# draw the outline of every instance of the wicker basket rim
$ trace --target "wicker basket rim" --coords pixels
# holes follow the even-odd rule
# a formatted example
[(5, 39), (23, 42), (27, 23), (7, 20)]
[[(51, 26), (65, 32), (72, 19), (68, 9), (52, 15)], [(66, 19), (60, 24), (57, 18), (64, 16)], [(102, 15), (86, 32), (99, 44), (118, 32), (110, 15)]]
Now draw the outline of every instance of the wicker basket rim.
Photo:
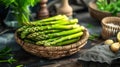
[[(17, 32), (15, 32), (15, 39), (17, 39), (21, 41), (21, 44), (26, 43), (27, 45), (31, 45), (35, 47), (39, 47), (49, 49), (53, 48), (51, 49), (55, 49), (58, 48), (56, 49), (60, 48), (60, 50), (65, 49), (63, 48), (70, 49), (68, 48), (73, 48), (80, 45), (80, 44), (76, 45), (76, 43), (81, 42), (81, 44), (85, 41), (87, 41), (87, 40), (89, 36), (88, 30), (86, 28), (84, 31), (84, 34), (78, 42), (73, 43), (69, 45), (61, 46), (42, 46), (36, 45), (22, 41), (17, 35)], [(22, 46), (24, 46), (23, 44)]]
[[(102, 19), (102, 23), (101, 24), (107, 26), (107, 27), (111, 27), (111, 26), (107, 25), (107, 21), (109, 21), (109, 19), (118, 21), (120, 23), (120, 18), (119, 17), (106, 17)], [(119, 28), (119, 27), (112, 27), (112, 28)], [(114, 22), (112, 22), (113, 24)], [(108, 20), (106, 21), (106, 20)]]
[[(99, 12), (110, 14), (112, 13), (109, 12), (101, 11), (94, 7), (98, 7), (97, 6), (95, 2), (90, 2), (88, 6), (90, 8), (95, 10)], [(93, 6), (94, 5), (96, 6)]]

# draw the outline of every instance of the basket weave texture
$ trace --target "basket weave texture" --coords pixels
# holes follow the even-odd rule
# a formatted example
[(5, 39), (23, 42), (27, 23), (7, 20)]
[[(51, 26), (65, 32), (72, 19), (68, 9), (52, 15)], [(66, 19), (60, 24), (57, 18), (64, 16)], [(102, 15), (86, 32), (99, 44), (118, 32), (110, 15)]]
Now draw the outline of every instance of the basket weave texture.
[(112, 14), (108, 12), (105, 12), (98, 10), (97, 5), (96, 6), (95, 2), (90, 2), (89, 5), (89, 7), (88, 7), (90, 15), (94, 18), (101, 21), (104, 17), (108, 17), (113, 15)]
[[(102, 34), (101, 32), (103, 39), (107, 39), (111, 37), (116, 36), (116, 35), (120, 30), (120, 18), (118, 17), (107, 17), (103, 19), (101, 25), (102, 23)], [(108, 24), (112, 24), (117, 25), (117, 27), (115, 26), (108, 25)]]
[(89, 35), (88, 31), (86, 30), (84, 30), (84, 34), (83, 35), (78, 42), (63, 46), (52, 46), (48, 47), (44, 46), (40, 46), (25, 42), (20, 39), (17, 35), (17, 33), (15, 33), (15, 38), (17, 43), (21, 46), (22, 46), (23, 49), (28, 52), (32, 54), (37, 56), (46, 58), (51, 59), (57, 59), (62, 57), (69, 56), (79, 51), (87, 42)]

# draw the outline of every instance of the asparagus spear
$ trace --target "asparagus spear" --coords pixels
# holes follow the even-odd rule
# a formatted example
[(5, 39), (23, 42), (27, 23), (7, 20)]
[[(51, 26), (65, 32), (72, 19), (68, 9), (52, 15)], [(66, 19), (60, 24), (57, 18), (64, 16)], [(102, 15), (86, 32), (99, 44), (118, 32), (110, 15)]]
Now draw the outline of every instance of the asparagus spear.
[[(54, 46), (58, 43), (63, 42), (67, 40), (69, 40), (79, 37), (83, 35), (83, 32), (77, 32), (79, 33), (69, 35), (67, 36), (61, 37), (60, 39), (56, 40), (55, 40), (52, 42), (47, 42), (47, 40), (44, 44), (44, 46)], [(37, 45), (40, 45), (41, 43), (41, 41), (36, 42)]]
[(35, 26), (50, 25), (55, 24), (59, 24), (63, 25), (70, 24), (68, 25), (73, 24), (74, 24), (78, 22), (78, 19), (74, 19), (70, 20), (66, 19), (61, 19), (63, 20), (51, 21), (42, 23), (34, 22), (28, 24), (28, 25)]
[(30, 26), (24, 26), (20, 28), (16, 31), (19, 32), (20, 32), (24, 30)]
[[(56, 44), (64, 41), (67, 40), (73, 39), (79, 37), (83, 35), (83, 32), (79, 32), (79, 33), (69, 35), (61, 38), (50, 43), (51, 45), (55, 45)], [(44, 45), (48, 45), (50, 44), (46, 44)]]
[(58, 16), (53, 16), (53, 17), (40, 20), (34, 22), (38, 23), (36, 22), (41, 23), (42, 23), (50, 21), (57, 20), (66, 19), (64, 18), (68, 19), (68, 17), (64, 15), (56, 15)]
[(59, 30), (45, 30), (47, 31), (42, 31), (33, 33), (28, 35), (27, 38), (33, 39), (34, 38), (38, 36), (39, 35), (43, 35), (44, 34), (56, 32), (61, 31)]
[(54, 41), (60, 38), (59, 36), (58, 38), (54, 38), (46, 40), (41, 40), (40, 39), (39, 44), (36, 45), (44, 45), (45, 43)]
[(70, 44), (75, 42), (79, 40), (81, 38), (77, 37), (79, 38), (76, 38), (69, 40), (64, 41), (56, 44), (55, 46), (61, 46)]
[(63, 31), (54, 33), (50, 34), (52, 33), (48, 34), (43, 34), (36, 37), (35, 36), (35, 40), (43, 40), (44, 39), (57, 37), (62, 36), (73, 34), (84, 30), (84, 27), (82, 26), (79, 27), (71, 30)]
[(59, 25), (55, 24), (57, 25), (52, 25), (44, 26), (38, 27), (40, 26), (28, 28), (21, 33), (21, 37), (22, 39), (26, 37), (27, 34), (32, 33), (38, 31), (47, 30), (56, 29), (60, 29), (58, 30), (63, 29), (73, 29), (81, 26), (76, 24), (77, 25)]
[[(73, 43), (79, 40), (81, 38), (79, 37), (77, 38), (73, 38), (75, 39), (68, 40), (58, 43), (55, 45), (53, 46), (61, 46)], [(54, 41), (59, 39), (60, 38), (55, 38), (53, 39), (45, 40), (41, 41), (40, 40), (38, 45), (42, 45), (47, 46), (43, 44)]]

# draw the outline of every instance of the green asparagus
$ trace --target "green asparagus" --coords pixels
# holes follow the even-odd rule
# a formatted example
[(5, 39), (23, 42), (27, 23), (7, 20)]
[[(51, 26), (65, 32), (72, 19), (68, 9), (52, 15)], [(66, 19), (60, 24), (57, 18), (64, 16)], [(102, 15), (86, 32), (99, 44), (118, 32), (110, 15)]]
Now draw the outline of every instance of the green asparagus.
[(26, 26), (24, 26), (18, 29), (17, 32), (19, 36), (20, 34), (20, 38), (24, 40), (26, 42), (32, 43), (37, 45), (48, 46), (62, 46), (72, 43), (77, 42), (83, 34), (84, 28), (85, 27), (78, 25), (80, 24), (76, 24), (78, 23), (78, 19), (72, 19), (70, 20), (67, 16), (63, 15), (59, 15), (49, 18), (41, 20), (31, 22), (26, 24)]
[[(83, 32), (77, 32), (79, 33), (69, 35), (67, 36), (62, 37), (57, 40), (55, 40), (52, 42), (46, 42), (45, 41), (44, 46), (54, 46), (58, 43), (63, 42), (66, 40), (70, 40), (76, 38), (77, 38), (83, 35)], [(40, 45), (41, 43), (41, 41), (36, 42), (37, 45)]]
[(56, 38), (54, 38), (46, 40), (42, 40), (38, 42), (40, 43), (36, 45), (44, 45), (45, 43), (54, 41), (59, 39), (60, 37)]
[(57, 32), (62, 31), (60, 30), (45, 30), (47, 31), (42, 31), (29, 34), (29, 35), (26, 37), (31, 39), (37, 37), (39, 35), (43, 35), (44, 34)]
[(64, 41), (56, 44), (55, 46), (61, 46), (70, 44), (76, 42), (81, 38), (79, 37), (77, 38), (76, 38), (69, 40)]
[[(77, 38), (76, 38), (69, 40), (64, 41), (56, 44), (55, 46), (61, 46), (65, 45), (76, 42), (77, 41), (81, 38), (79, 37)], [(51, 42), (59, 39), (60, 38), (56, 38), (52, 39), (46, 40), (41, 41), (40, 40), (38, 45), (44, 45), (45, 47), (45, 43)]]
[(35, 37), (35, 40), (42, 40), (46, 39), (51, 38), (62, 36), (64, 36), (76, 33), (84, 30), (84, 28), (85, 27), (81, 26), (80, 27), (70, 30), (59, 32), (47, 34), (42, 34), (38, 36)]
[[(68, 19), (68, 17), (64, 15), (56, 15), (58, 16), (53, 16), (53, 17), (40, 20), (36, 21), (33, 22), (44, 23), (45, 22), (58, 20), (65, 19), (65, 18)], [(31, 23), (32, 23), (32, 22), (31, 21)]]
[(66, 19), (62, 19), (62, 20), (55, 21), (51, 21), (42, 23), (35, 22), (29, 23), (27, 24), (33, 26), (38, 26), (49, 25), (56, 24), (65, 25), (76, 24), (78, 21), (78, 19), (74, 19), (70, 20)]
[(19, 32), (20, 32), (28, 28), (30, 26), (24, 26), (20, 28), (16, 31)]
[(58, 24), (54, 25), (44, 26), (38, 27), (40, 26), (28, 28), (21, 33), (21, 38), (24, 39), (27, 35), (27, 34), (39, 31), (45, 30), (58, 29), (64, 29), (62, 30), (67, 29), (72, 29), (80, 27), (80, 25), (75, 24), (77, 25), (59, 25)]

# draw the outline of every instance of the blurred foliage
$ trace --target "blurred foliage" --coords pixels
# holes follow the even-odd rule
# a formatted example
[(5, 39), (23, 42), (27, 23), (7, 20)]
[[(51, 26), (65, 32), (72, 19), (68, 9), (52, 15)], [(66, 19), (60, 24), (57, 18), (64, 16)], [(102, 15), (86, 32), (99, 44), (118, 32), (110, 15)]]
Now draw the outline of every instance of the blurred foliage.
[(16, 61), (13, 57), (13, 54), (11, 52), (12, 49), (8, 47), (6, 47), (0, 50), (0, 63), (1, 63), (5, 62), (3, 63), (7, 62), (12, 64), (12, 63)]
[(114, 15), (118, 15), (116, 14), (120, 12), (120, 0), (97, 0), (97, 2), (96, 3), (99, 10), (109, 12), (113, 14)]
[(33, 7), (36, 3), (40, 1), (41, 0), (0, 0), (0, 4), (4, 4), (7, 8), (8, 7), (10, 6), (12, 10), (12, 11), (16, 17), (18, 22), (19, 22), (19, 25), (23, 25), (27, 23), (28, 22), (29, 22), (30, 11), (29, 8), (31, 5)]

